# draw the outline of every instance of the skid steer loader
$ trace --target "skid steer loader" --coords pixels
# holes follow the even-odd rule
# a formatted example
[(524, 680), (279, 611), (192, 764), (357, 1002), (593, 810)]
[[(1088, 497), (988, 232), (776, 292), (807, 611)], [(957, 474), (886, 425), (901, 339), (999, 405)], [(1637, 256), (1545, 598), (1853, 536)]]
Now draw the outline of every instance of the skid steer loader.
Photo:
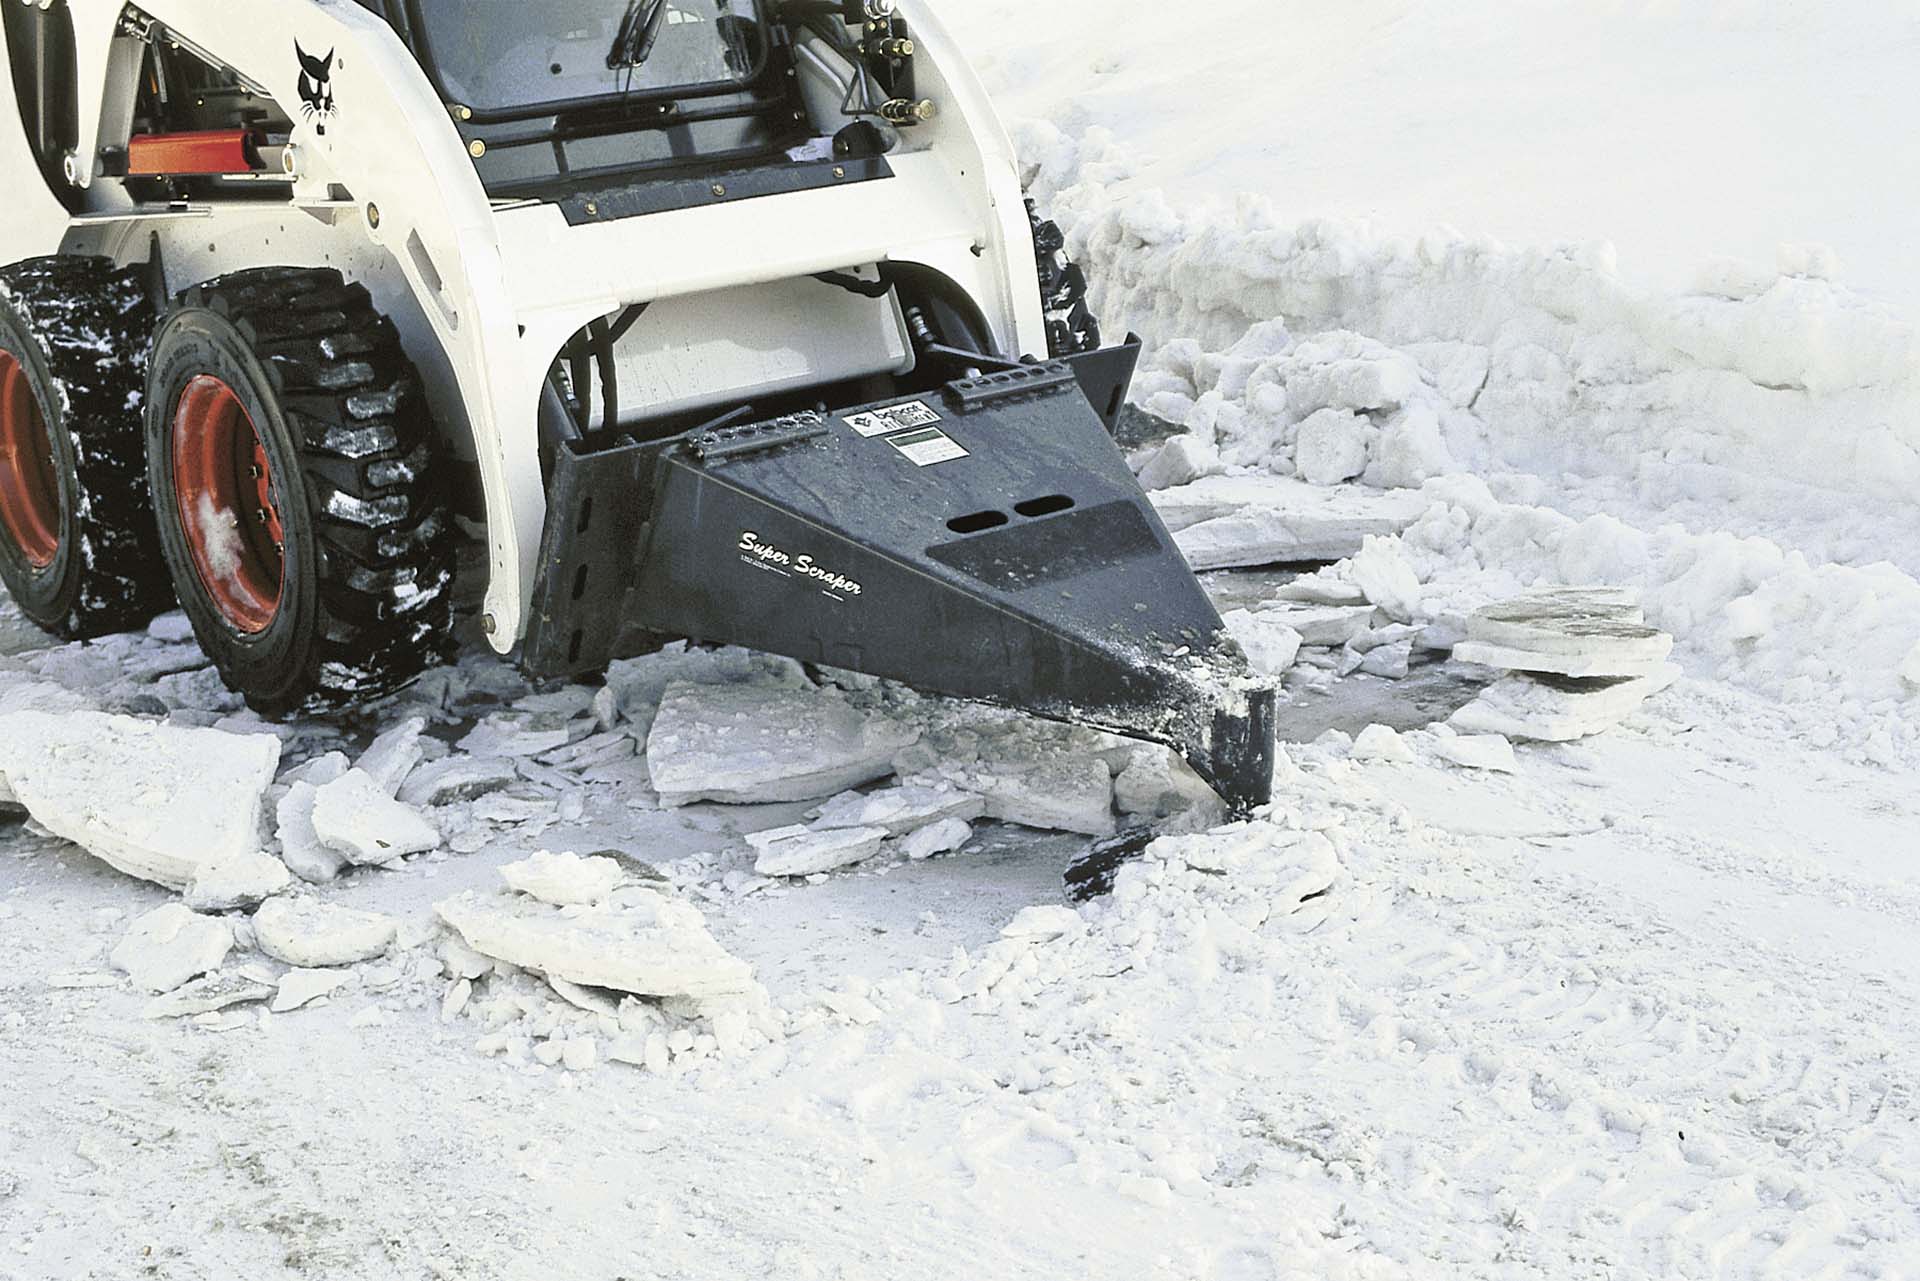
[(735, 643), (1173, 745), (1236, 807), (1263, 803), (1272, 783), (1275, 692), (1258, 684), (1111, 441), (1139, 342), (1103, 348), (1058, 231), (1024, 203), (1011, 147), (975, 79), (921, 0), (0, 0), (10, 76), (0, 80), (0, 162), (13, 194), (1, 210), (0, 578), (29, 618), (69, 639), (137, 625), (177, 600), (226, 681), (265, 714), (328, 710), (392, 693), (448, 652), (454, 542), (479, 530), (488, 570), (480, 623), (491, 644), (541, 677), (579, 676), (677, 637)]

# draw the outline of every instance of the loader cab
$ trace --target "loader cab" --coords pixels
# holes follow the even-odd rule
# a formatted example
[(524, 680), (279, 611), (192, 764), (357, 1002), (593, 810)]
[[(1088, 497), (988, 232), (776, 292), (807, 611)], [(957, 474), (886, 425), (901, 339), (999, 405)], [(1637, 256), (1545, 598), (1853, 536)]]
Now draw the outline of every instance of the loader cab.
[(544, 198), (648, 171), (689, 170), (776, 160), (811, 133), (795, 94), (785, 33), (756, 0), (513, 0), (360, 0), (364, 6), (386, 18), (415, 54), (456, 121), (488, 193), (497, 199)]

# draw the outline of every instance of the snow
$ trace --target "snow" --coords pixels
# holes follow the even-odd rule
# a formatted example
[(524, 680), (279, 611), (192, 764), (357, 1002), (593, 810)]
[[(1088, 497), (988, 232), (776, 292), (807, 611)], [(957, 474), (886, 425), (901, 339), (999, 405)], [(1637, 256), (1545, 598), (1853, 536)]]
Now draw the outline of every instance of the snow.
[[(234, 918), (219, 966), (155, 999), (105, 967), (133, 922), (181, 903), (109, 873), (37, 823), (0, 819), (0, 1052), (18, 1108), (0, 1108), (0, 1279), (125, 1272), (126, 1241), (181, 1274), (544, 1275), (896, 1277), (1708, 1279), (1907, 1275), (1920, 1248), (1914, 770), (1920, 767), (1920, 531), (1912, 501), (1919, 398), (1912, 331), (1861, 289), (1898, 298), (1915, 170), (1897, 138), (1905, 26), (1865, 5), (1608, 9), (1229, 1), (1192, 24), (1136, 0), (951, 0), (941, 12), (982, 49), (989, 83), (1034, 117), (1015, 128), (1038, 197), (1066, 226), (1109, 332), (1137, 328), (1149, 349), (1135, 397), (1177, 434), (1133, 459), (1177, 535), (1249, 566), (1327, 559), (1330, 569), (1209, 575), (1207, 586), (1249, 636), (1301, 639), (1285, 677), (1277, 802), (1234, 825), (1172, 753), (740, 651), (673, 646), (582, 684), (538, 687), (474, 650), (391, 703), (344, 719), (266, 727), (219, 688), (177, 616), (138, 636), (50, 647), (0, 601), (0, 712), (128, 712), (169, 730), (275, 737), (301, 766), (193, 796), (276, 802), (284, 861), (334, 879)], [(347, 866), (311, 830), (314, 797), (357, 763), (378, 792), (430, 813), (445, 843), (378, 869)], [(1121, 821), (1155, 824), (1106, 897), (1066, 907), (1059, 873)], [(859, 863), (775, 881), (754, 868), (779, 832), (875, 846)], [(353, 933), (334, 912), (378, 914), (379, 954), (315, 972), (258, 959)], [(1646, 677), (1526, 675), (1554, 658)], [(93, 779), (102, 801), (134, 789), (145, 763)]]
[(0, 714), (0, 772), (14, 797), (43, 827), (81, 846), (120, 871), (176, 889), (184, 886), (199, 868), (257, 852), (260, 841), (260, 802), (278, 763), (281, 743), (271, 735), (236, 735), (201, 729), (186, 729), (88, 711), (59, 714), (19, 710)]

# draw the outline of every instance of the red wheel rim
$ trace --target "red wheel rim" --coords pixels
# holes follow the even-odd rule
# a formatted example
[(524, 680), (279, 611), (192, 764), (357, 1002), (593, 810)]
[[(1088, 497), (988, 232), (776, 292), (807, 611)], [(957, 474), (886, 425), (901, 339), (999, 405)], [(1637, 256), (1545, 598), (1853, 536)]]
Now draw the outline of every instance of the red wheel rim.
[(48, 430), (23, 366), (13, 354), (0, 349), (0, 524), (31, 566), (42, 570), (54, 561), (59, 545), (60, 515), (59, 491)]
[(199, 577), (208, 598), (232, 626), (246, 635), (265, 631), (278, 612), (284, 584), (284, 528), (273, 497), (271, 464), (251, 418), (230, 386), (215, 376), (197, 375), (180, 394), (173, 417), (171, 453), (179, 519)]

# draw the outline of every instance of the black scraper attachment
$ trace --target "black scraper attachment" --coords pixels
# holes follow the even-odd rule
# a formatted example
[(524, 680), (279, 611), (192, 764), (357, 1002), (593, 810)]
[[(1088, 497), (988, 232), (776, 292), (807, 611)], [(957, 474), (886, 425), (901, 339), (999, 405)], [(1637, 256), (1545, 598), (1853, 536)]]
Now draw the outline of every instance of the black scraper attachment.
[(675, 440), (563, 455), (556, 464), (535, 618), (524, 661), (542, 675), (576, 674), (674, 637), (735, 644), (898, 681), (929, 692), (994, 703), (1172, 746), (1240, 813), (1269, 800), (1274, 762), (1275, 691), (1257, 681), (1122, 458), (1070, 366), (1058, 363), (1002, 369), (913, 399), (696, 432)]

